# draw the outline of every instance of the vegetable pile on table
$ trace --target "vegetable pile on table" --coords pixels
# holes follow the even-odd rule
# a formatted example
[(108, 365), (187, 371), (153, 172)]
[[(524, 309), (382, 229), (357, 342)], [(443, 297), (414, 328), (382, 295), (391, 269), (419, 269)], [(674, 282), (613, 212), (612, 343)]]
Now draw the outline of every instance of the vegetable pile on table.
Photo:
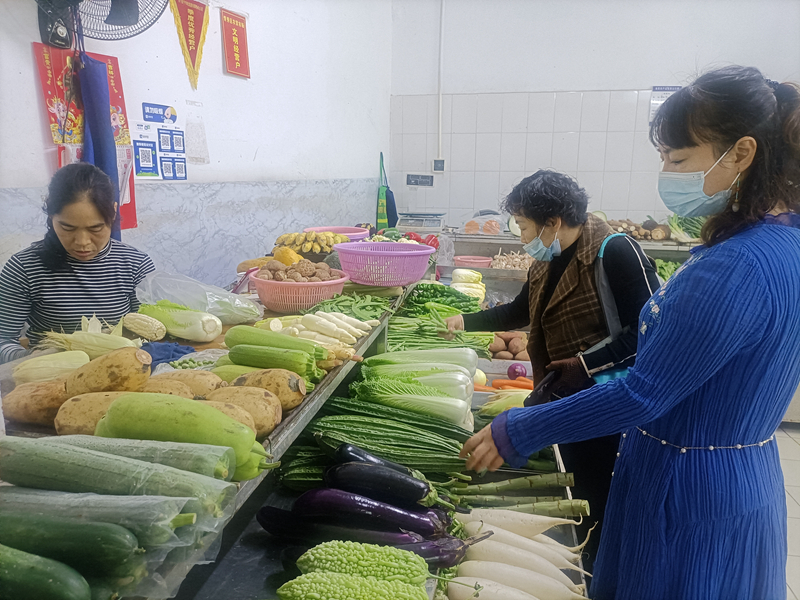
[(688, 243), (696, 242), (700, 240), (702, 236), (702, 229), (707, 219), (706, 217), (683, 217), (673, 214), (668, 221), (670, 230), (672, 234), (672, 238), (679, 242)]
[(452, 281), (450, 288), (458, 291), (466, 295), (477, 299), (480, 304), (485, 300), (486, 286), (482, 282), (482, 276), (479, 272), (467, 269), (455, 269), (451, 277)]
[(657, 269), (657, 273), (665, 282), (669, 279), (682, 264), (678, 262), (666, 261), (659, 259), (655, 259)]
[[(480, 302), (475, 298), (459, 291), (455, 288), (431, 283), (419, 283), (414, 288), (398, 311), (398, 315), (408, 317), (415, 317), (424, 316), (429, 313), (431, 306), (426, 306), (432, 303), (434, 308), (441, 311), (441, 316), (448, 317), (457, 314), (469, 314), (481, 311)], [(447, 314), (441, 309), (442, 305), (454, 310)]]
[(493, 358), (501, 360), (508, 360), (529, 361), (530, 359), (527, 350), (527, 345), (528, 341), (526, 332), (518, 331), (512, 331), (508, 332), (498, 332), (494, 334), (494, 338), (492, 343), (489, 347)]
[(297, 253), (313, 253), (317, 254), (331, 252), (335, 244), (349, 242), (350, 238), (344, 235), (330, 232), (313, 232), (292, 233), (283, 234), (276, 239), (274, 253), (281, 247), (289, 248)]

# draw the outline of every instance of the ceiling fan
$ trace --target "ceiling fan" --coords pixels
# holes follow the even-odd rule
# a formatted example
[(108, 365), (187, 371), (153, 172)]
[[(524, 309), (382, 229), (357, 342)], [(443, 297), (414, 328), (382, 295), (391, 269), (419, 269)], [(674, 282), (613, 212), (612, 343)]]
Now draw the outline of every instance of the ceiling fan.
[(123, 40), (144, 32), (158, 20), (168, 5), (169, 0), (35, 0), (39, 8), (38, 13), (40, 33), (43, 43), (60, 48), (71, 48), (76, 20), (80, 20), (83, 36), (101, 40)]

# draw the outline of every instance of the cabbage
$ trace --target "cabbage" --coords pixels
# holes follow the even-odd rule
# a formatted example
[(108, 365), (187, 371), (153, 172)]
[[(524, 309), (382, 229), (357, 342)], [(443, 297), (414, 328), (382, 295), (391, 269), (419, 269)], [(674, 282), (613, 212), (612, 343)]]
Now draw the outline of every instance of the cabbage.
[[(478, 355), (474, 350), (466, 348), (440, 348), (442, 349), (410, 350), (389, 352), (369, 357), (363, 361), (363, 366), (372, 367), (379, 365), (409, 365), (414, 364), (416, 368), (408, 370), (430, 370), (434, 363), (442, 363), (461, 366), (471, 378), (477, 369)], [(424, 365), (417, 363), (426, 363), (425, 367), (418, 369)]]
[(195, 310), (165, 300), (161, 300), (154, 304), (145, 304), (141, 305), (138, 312), (156, 319), (166, 327), (168, 333), (172, 336), (195, 342), (210, 342), (222, 334), (222, 324), (219, 318), (213, 315)]
[(482, 275), (478, 272), (466, 269), (455, 269), (453, 272), (451, 277), (452, 283), (482, 283)]

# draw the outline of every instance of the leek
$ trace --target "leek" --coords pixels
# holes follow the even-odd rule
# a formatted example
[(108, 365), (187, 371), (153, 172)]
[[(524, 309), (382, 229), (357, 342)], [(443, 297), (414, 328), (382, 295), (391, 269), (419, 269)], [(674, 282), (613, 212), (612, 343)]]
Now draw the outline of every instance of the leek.
[(222, 334), (222, 324), (219, 318), (211, 314), (198, 311), (164, 300), (160, 300), (155, 304), (141, 305), (138, 312), (151, 317), (163, 323), (170, 335), (190, 341), (199, 342), (210, 342)]
[(379, 365), (388, 365), (426, 363), (434, 362), (439, 363), (445, 363), (460, 366), (467, 370), (470, 377), (474, 376), (477, 368), (478, 356), (474, 350), (467, 348), (446, 348), (442, 349), (397, 351), (377, 355), (364, 360), (364, 365), (368, 367)]

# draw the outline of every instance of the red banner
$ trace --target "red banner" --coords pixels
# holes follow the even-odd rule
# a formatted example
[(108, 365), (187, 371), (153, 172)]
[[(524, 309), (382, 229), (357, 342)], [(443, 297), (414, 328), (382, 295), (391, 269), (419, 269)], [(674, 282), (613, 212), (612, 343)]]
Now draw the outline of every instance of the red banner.
[(221, 28), (226, 71), (231, 74), (240, 76), (250, 79), (249, 57), (247, 43), (246, 17), (242, 15), (220, 8)]
[(182, 51), (192, 87), (196, 90), (199, 75), (199, 71), (209, 16), (209, 10), (207, 5), (199, 0), (170, 0), (170, 5), (178, 33)]

